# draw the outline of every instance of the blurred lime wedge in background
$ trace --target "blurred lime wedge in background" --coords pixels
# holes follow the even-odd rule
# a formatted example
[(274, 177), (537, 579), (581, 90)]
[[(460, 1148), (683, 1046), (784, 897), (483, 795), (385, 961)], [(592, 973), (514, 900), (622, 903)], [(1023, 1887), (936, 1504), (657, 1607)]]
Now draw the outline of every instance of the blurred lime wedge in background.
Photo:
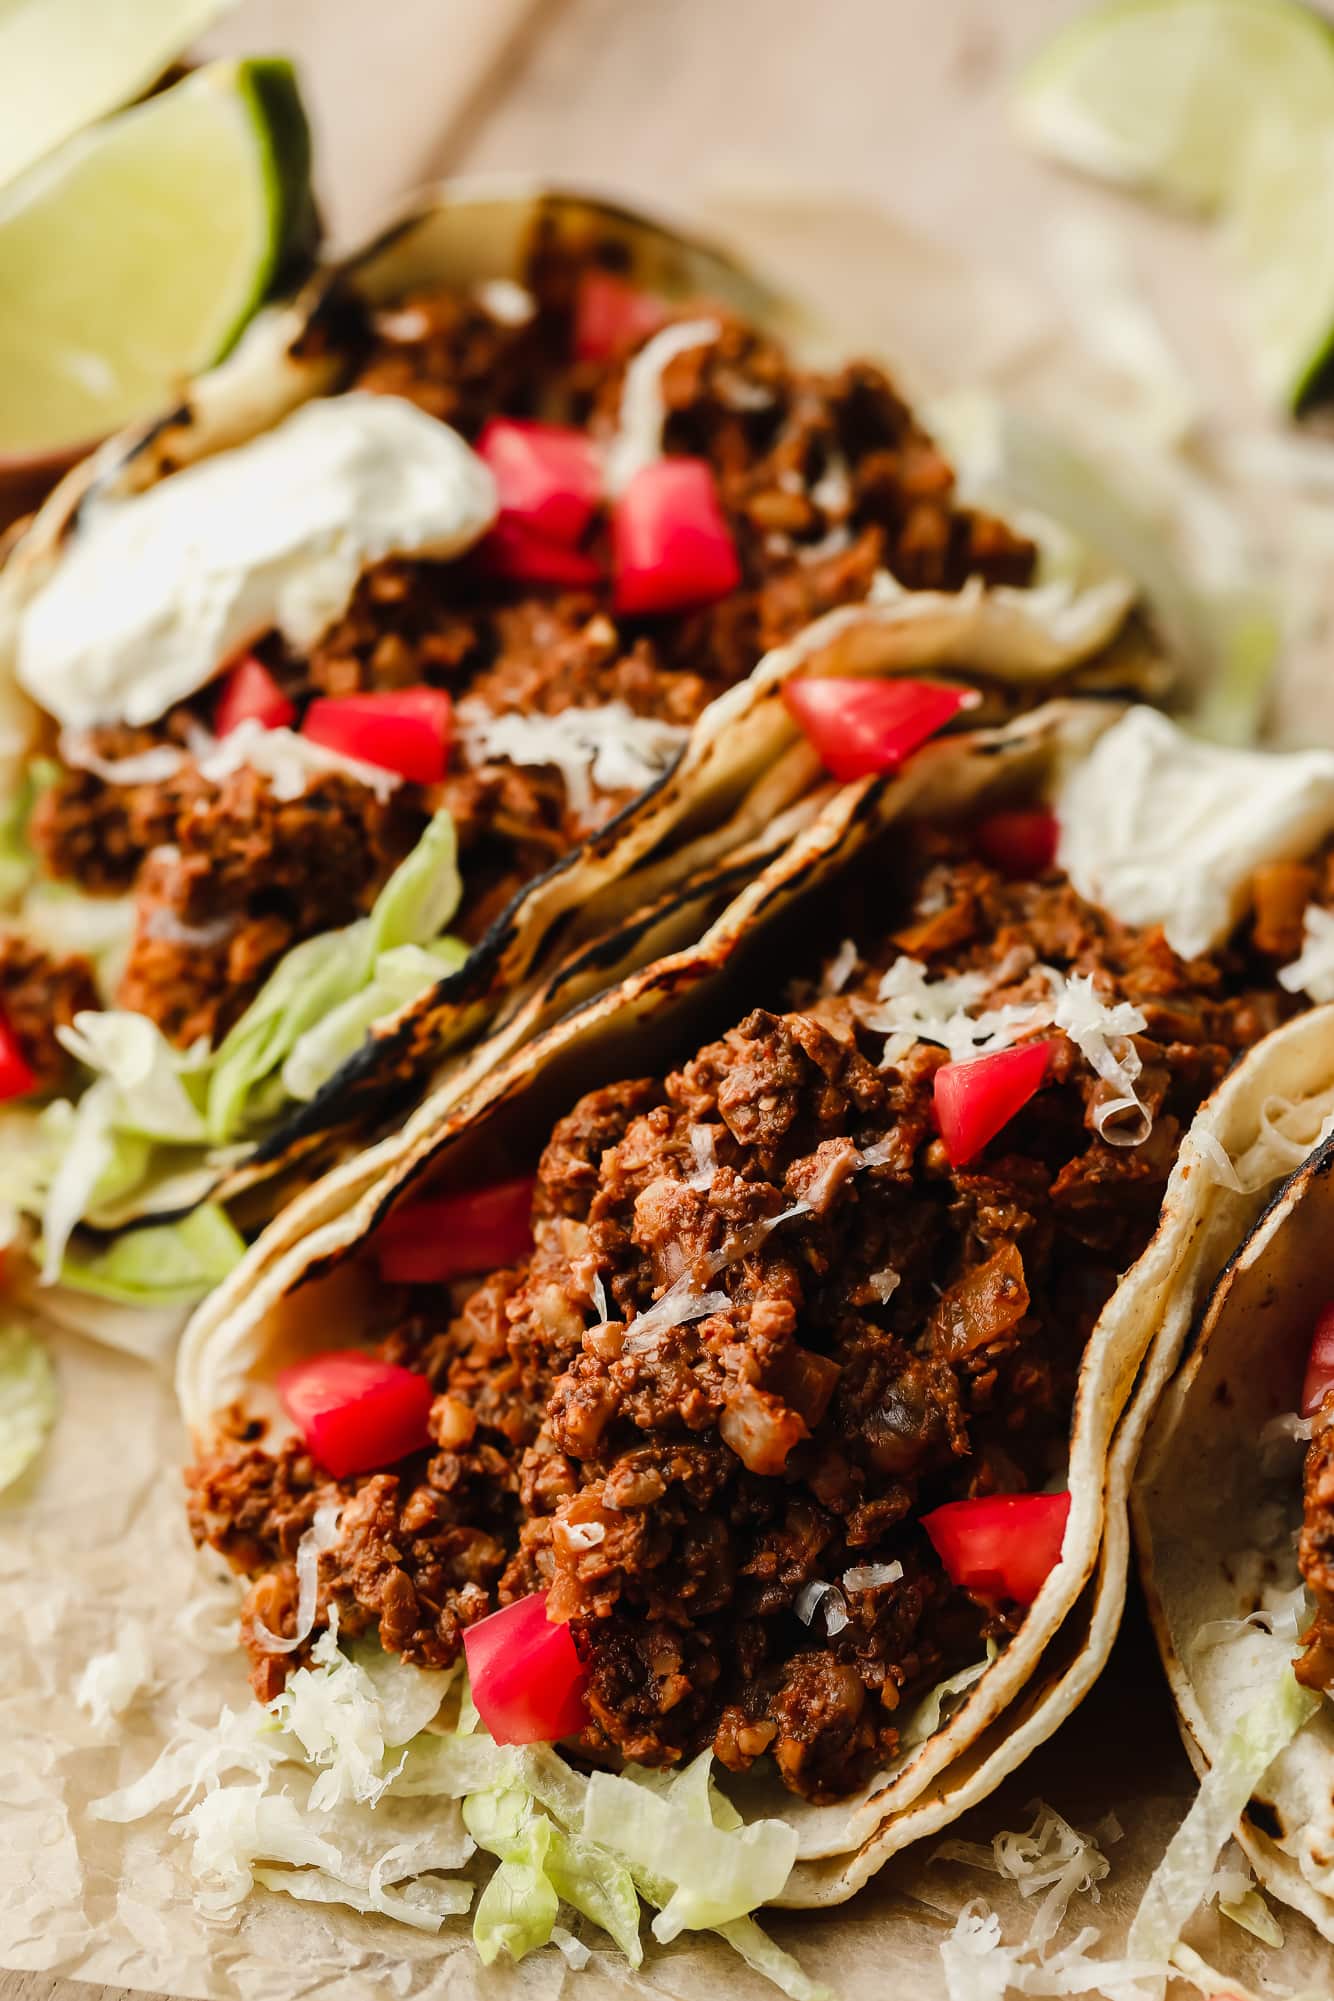
[(209, 366), (226, 352), (290, 255), (313, 244), (309, 134), (293, 72), (285, 61), (219, 62), (75, 139), (0, 196), (0, 452), (35, 452), (99, 438), (120, 424), (160, 409), (181, 379)]
[(1019, 131), (1038, 149), (1068, 164), (1206, 215), (1218, 216), (1240, 280), (1240, 309), (1261, 387), (1272, 401), (1294, 407), (1302, 401), (1334, 349), (1334, 29), (1317, 15), (1286, 0), (1114, 0), (1073, 21), (1046, 45), (1021, 80), (1015, 108)]
[(147, 90), (232, 0), (90, 0), (0, 0), (0, 187), (10, 181), (85, 126)]

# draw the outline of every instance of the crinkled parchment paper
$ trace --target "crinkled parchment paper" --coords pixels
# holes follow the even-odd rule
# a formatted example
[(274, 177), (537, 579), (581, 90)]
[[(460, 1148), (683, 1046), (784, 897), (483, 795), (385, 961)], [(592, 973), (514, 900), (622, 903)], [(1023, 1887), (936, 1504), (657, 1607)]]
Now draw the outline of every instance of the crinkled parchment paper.
[[(708, 2001), (722, 1992), (749, 2001), (774, 1993), (715, 1940), (684, 1938), (633, 1975), (614, 1952), (601, 1950), (576, 1978), (553, 1949), (484, 1972), (471, 1951), (465, 1919), (428, 1938), (382, 1919), (316, 1909), (258, 1890), (238, 1922), (210, 1926), (194, 1912), (185, 1843), (172, 1834), (169, 1811), (125, 1828), (91, 1820), (88, 1803), (143, 1771), (183, 1712), (203, 1723), (248, 1699), (240, 1655), (202, 1652), (180, 1623), (193, 1595), (216, 1590), (189, 1546), (181, 1502), (182, 1441), (168, 1381), (132, 1358), (53, 1332), (64, 1409), (50, 1446), (27, 1479), (0, 1499), (0, 1620), (6, 1639), (0, 1690), (0, 1964), (184, 1996), (286, 2001), (317, 1992), (328, 2001), (382, 1993), (410, 2001), (470, 1996), (647, 1994)], [(726, 204), (725, 215), (795, 280), (815, 280), (845, 323), (865, 327), (864, 345), (903, 356), (908, 380), (930, 392), (981, 375), (1058, 416), (1112, 397), (1106, 361), (1082, 360), (1048, 307), (995, 276), (974, 272), (869, 212), (751, 200)], [(953, 1830), (973, 1842), (1029, 1823), (1028, 1803), (1038, 1795), (1086, 1831), (1113, 1811), (1122, 1825), (1100, 1901), (1075, 1899), (1062, 1937), (1096, 1923), (1112, 1951), (1193, 1788), (1146, 1634), (1133, 1613), (1112, 1664), (1086, 1707), (1007, 1786)], [(939, 1948), (963, 1903), (981, 1894), (1001, 1913), (1006, 1940), (1022, 1940), (1032, 1908), (991, 1878), (909, 1851), (840, 1913), (772, 1918), (772, 1934), (848, 2001), (945, 1995)], [(1296, 1916), (1283, 1911), (1284, 1947), (1262, 1948), (1210, 1913), (1189, 1934), (1203, 1955), (1261, 1992), (1329, 1988), (1329, 1950)], [(157, 1687), (100, 1734), (75, 1707), (72, 1693), (88, 1657), (113, 1646), (127, 1615), (145, 1623)], [(1316, 733), (1334, 737), (1326, 656)], [(1303, 698), (1302, 733), (1311, 735), (1312, 707)]]

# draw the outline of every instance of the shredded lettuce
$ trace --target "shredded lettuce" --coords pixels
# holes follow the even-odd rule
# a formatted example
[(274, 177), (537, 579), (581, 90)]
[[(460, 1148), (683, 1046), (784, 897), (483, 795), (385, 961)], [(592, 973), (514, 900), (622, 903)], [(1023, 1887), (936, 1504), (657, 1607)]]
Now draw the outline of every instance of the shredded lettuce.
[[(226, 1143), (274, 1117), (288, 1097), (309, 1098), (358, 1045), (371, 1025), (411, 999), (466, 958), (466, 948), (441, 936), (462, 897), (452, 816), (443, 808), (386, 884), (366, 919), (293, 947), (217, 1050), (209, 1085), (207, 1112), (209, 1133), (215, 1143)], [(410, 946), (440, 961), (431, 966), (397, 956)], [(375, 1012), (365, 1004), (372, 989), (378, 989)]]
[(40, 797), (60, 776), (60, 768), (53, 759), (37, 757), (26, 760), (22, 781), (0, 811), (0, 906), (10, 908), (21, 898), (35, 873), (36, 859), (28, 837), (28, 829), (33, 811)]
[(132, 1705), (152, 1681), (152, 1667), (146, 1629), (141, 1621), (128, 1619), (122, 1623), (114, 1648), (93, 1656), (88, 1660), (75, 1691), (75, 1700), (97, 1730), (105, 1730)]
[[(294, 1102), (309, 1100), (363, 1042), (368, 1032), (464, 963), (468, 947), (443, 932), (461, 896), (453, 818), (441, 810), (385, 886), (367, 918), (303, 942), (287, 953), (215, 1052), (203, 1041), (182, 1052), (148, 1018), (120, 1008), (81, 1012), (59, 1038), (87, 1075), (81, 1096), (6, 1116), (0, 1164), (0, 1208), (30, 1216), (41, 1225), (43, 1283), (63, 1281), (86, 1291), (122, 1301), (195, 1302), (235, 1263), (236, 1239), (225, 1242), (217, 1216), (193, 1234), (145, 1234), (123, 1252), (85, 1255), (70, 1248), (79, 1225), (110, 1232), (141, 1218), (205, 1202), (222, 1172)], [(0, 884), (4, 873), (4, 831), (0, 826)]]
[(372, 1028), (432, 988), (445, 975), (458, 969), (468, 957), (468, 948), (461, 941), (446, 937), (427, 947), (405, 943), (381, 954), (365, 987), (336, 1006), (321, 1021), (301, 1034), (281, 1068), (282, 1083), (288, 1097), (301, 1103), (313, 1099), (320, 1088), (361, 1047)]
[(1274, 1760), (1319, 1707), (1321, 1697), (1297, 1683), (1287, 1659), (1271, 1685), (1231, 1730), (1201, 1783), (1197, 1795), (1148, 1884), (1129, 1933), (1128, 1949), (1132, 1957), (1156, 1960), (1169, 1958), (1178, 1944), (1183, 1927), (1207, 1893), (1219, 1856), (1236, 1828), (1255, 1789)]
[[(477, 1847), (497, 1864), (475, 1907), (472, 1932), (481, 1960), (518, 1959), (552, 1942), (576, 1965), (588, 1952), (558, 1920), (571, 1910), (609, 1937), (633, 1968), (642, 1964), (641, 1901), (658, 1908), (653, 1930), (664, 1941), (689, 1928), (711, 1928), (793, 2001), (831, 2001), (759, 1927), (749, 1912), (781, 1891), (795, 1857), (796, 1834), (784, 1821), (746, 1823), (712, 1782), (710, 1753), (675, 1774), (640, 1770), (584, 1777), (549, 1746), (501, 1747), (480, 1726), (465, 1682), (453, 1731), (437, 1724), (456, 1677), (407, 1666), (365, 1640), (340, 1648), (335, 1630), (324, 1634), (279, 1698), (247, 1719), (224, 1712), (214, 1732), (186, 1724), (141, 1779), (93, 1806), (98, 1818), (133, 1820), (175, 1801), (185, 1809), (175, 1827), (189, 1838), (201, 1909), (216, 1917), (231, 1914), (254, 1884), (300, 1899), (373, 1911), (428, 1931), (468, 1907), (468, 1886), (440, 1881), (433, 1872), (457, 1867)], [(310, 1790), (301, 1808), (290, 1789), (305, 1782)]]
[[(405, 1728), (408, 1736), (415, 1735), (434, 1717), (453, 1675), (410, 1667), (395, 1658), (396, 1668), (384, 1657), (378, 1686), (364, 1667), (338, 1647), (336, 1626), (325, 1630), (312, 1650), (312, 1667), (298, 1669), (271, 1707), (274, 1720), (300, 1743), (308, 1762), (320, 1770), (309, 1801), (315, 1809), (333, 1808), (346, 1800), (374, 1803), (387, 1789), (395, 1774), (384, 1770), (385, 1754), (392, 1746), (391, 1734)], [(415, 1712), (403, 1706), (415, 1696), (419, 1706)]]
[(245, 1244), (223, 1210), (214, 1203), (202, 1203), (178, 1222), (132, 1228), (112, 1238), (95, 1252), (72, 1246), (66, 1250), (59, 1268), (60, 1282), (79, 1291), (128, 1305), (189, 1306), (204, 1297), (229, 1274), (244, 1254)]
[(0, 1491), (14, 1483), (36, 1459), (59, 1411), (56, 1378), (46, 1349), (29, 1326), (13, 1321), (0, 1325)]

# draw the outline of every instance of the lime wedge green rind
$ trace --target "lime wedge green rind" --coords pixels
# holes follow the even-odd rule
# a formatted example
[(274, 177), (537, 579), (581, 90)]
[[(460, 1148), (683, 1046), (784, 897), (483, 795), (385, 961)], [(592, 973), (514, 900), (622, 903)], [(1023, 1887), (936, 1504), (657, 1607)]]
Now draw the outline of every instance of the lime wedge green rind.
[(9, 0), (0, 2), (0, 188), (14, 179), (95, 120), (109, 114), (147, 90), (233, 0), (92, 0)]
[(79, 444), (160, 409), (185, 380), (221, 359), (287, 263), (310, 248), (314, 220), (309, 183), (309, 136), (292, 67), (276, 60), (214, 64), (69, 143), (0, 196), (0, 452), (38, 452)]
[(1238, 276), (1240, 309), (1261, 386), (1273, 402), (1296, 408), (1306, 398), (1334, 350), (1334, 29), (1316, 14), (1287, 0), (1114, 0), (1076, 19), (1045, 46), (1023, 75), (1014, 103), (1017, 129), (1032, 146), (1063, 163), (1221, 222), (1227, 253)]

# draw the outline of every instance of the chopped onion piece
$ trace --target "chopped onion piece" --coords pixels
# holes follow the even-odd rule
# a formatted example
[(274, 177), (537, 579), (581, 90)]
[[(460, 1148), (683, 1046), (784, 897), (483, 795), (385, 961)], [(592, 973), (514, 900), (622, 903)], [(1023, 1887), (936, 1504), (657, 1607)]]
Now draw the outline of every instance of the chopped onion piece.
[(61, 761), (72, 769), (86, 771), (113, 786), (153, 785), (164, 782), (177, 775), (187, 761), (185, 752), (171, 744), (160, 744), (133, 755), (118, 759), (104, 759), (93, 747), (92, 732), (67, 730), (61, 732), (58, 743), (58, 754)]
[(571, 811), (582, 818), (592, 811), (596, 792), (641, 791), (656, 781), (671, 765), (689, 733), (684, 726), (637, 714), (622, 700), (586, 708), (572, 707), (553, 715), (486, 714), (476, 702), (461, 706), (458, 715), (461, 740), (473, 760), (503, 759), (521, 765), (551, 767), (561, 774)]
[(385, 799), (402, 783), (397, 772), (339, 753), (285, 727), (266, 728), (254, 717), (242, 721), (222, 739), (214, 739), (202, 731), (192, 733), (191, 746), (202, 778), (217, 785), (246, 768), (267, 779), (274, 798), (284, 803), (304, 796), (313, 782), (328, 774), (341, 774), (372, 791), (381, 800)]
[(268, 1651), (276, 1653), (291, 1653), (303, 1644), (314, 1628), (318, 1593), (318, 1557), (336, 1541), (342, 1503), (324, 1503), (316, 1509), (311, 1526), (302, 1536), (297, 1547), (296, 1568), (298, 1583), (298, 1601), (294, 1634), (289, 1639), (273, 1635), (258, 1616), (252, 1618), (252, 1629)]
[(878, 1303), (882, 1305), (887, 1303), (901, 1283), (900, 1274), (891, 1267), (886, 1267), (869, 1275), (867, 1283)]
[(868, 1590), (899, 1581), (905, 1575), (901, 1561), (895, 1560), (888, 1563), (857, 1566), (850, 1568), (843, 1573), (842, 1584), (845, 1591), (855, 1591)]

